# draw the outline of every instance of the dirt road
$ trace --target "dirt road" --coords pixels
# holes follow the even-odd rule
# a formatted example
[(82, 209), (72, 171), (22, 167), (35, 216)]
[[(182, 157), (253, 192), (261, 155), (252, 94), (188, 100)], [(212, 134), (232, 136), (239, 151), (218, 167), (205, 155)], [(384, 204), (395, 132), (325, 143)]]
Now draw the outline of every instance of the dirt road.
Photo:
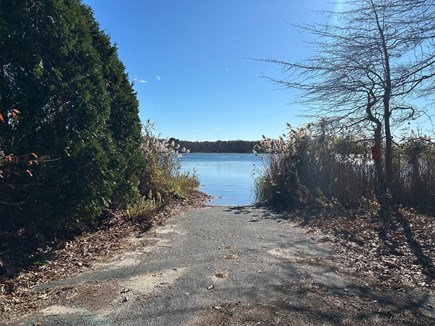
[(427, 294), (416, 291), (397, 291), (374, 288), (364, 280), (354, 276), (343, 275), (334, 260), (334, 253), (332, 249), (305, 234), (303, 230), (292, 225), (280, 216), (266, 210), (249, 207), (206, 207), (192, 210), (178, 217), (169, 223), (130, 240), (145, 243), (142, 249), (125, 253), (109, 262), (95, 266), (88, 273), (54, 283), (39, 286), (34, 290), (46, 295), (50, 305), (34, 314), (16, 320), (12, 324), (35, 325), (267, 325), (362, 325), (435, 324), (435, 299)]

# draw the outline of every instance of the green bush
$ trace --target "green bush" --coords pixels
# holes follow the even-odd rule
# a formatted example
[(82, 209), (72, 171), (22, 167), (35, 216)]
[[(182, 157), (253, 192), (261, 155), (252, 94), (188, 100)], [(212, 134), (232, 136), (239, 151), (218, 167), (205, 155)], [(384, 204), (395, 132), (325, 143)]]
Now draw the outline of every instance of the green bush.
[[(22, 228), (49, 233), (59, 228), (93, 219), (101, 214), (104, 209), (125, 209), (130, 216), (156, 209), (169, 202), (172, 197), (183, 198), (199, 186), (195, 175), (183, 174), (180, 170), (181, 158), (176, 157), (187, 152), (164, 140), (160, 140), (152, 134), (152, 125), (147, 125), (142, 136), (137, 99), (116, 49), (94, 19), (90, 8), (84, 5), (78, 0), (19, 1), (3, 0), (0, 4), (0, 105), (0, 178), (0, 208), (0, 229), (11, 228)], [(39, 157), (26, 157), (36, 152)], [(28, 168), (33, 162), (32, 171)]]
[(0, 63), (0, 115), (7, 117), (6, 109), (19, 108), (21, 113), (18, 122), (11, 119), (0, 125), (0, 146), (6, 155), (13, 153), (18, 156), (33, 152), (39, 155), (39, 165), (33, 168), (33, 179), (20, 173), (12, 174), (7, 179), (0, 179), (0, 227), (27, 227), (45, 229), (62, 227), (72, 221), (92, 219), (100, 214), (104, 208), (122, 206), (133, 200), (139, 182), (141, 129), (138, 113), (137, 99), (120, 60), (107, 35), (100, 31), (90, 9), (78, 0), (38, 1), (34, 0), (24, 1), (5, 0), (0, 2)]

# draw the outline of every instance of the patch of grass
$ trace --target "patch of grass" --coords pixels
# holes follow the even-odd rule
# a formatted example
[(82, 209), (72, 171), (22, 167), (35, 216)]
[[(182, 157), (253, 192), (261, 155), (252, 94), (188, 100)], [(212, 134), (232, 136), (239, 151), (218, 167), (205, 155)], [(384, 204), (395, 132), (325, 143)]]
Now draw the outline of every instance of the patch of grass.
[(125, 215), (129, 218), (131, 219), (146, 218), (152, 215), (162, 206), (162, 201), (158, 202), (157, 200), (153, 198), (141, 197), (136, 203), (129, 205), (125, 211)]
[(180, 199), (184, 200), (189, 198), (190, 194), (199, 188), (199, 180), (195, 173), (184, 173), (178, 172), (173, 176), (169, 176), (164, 180), (165, 186), (165, 191), (163, 192), (149, 190), (149, 193), (145, 196), (141, 196), (137, 202), (128, 206), (124, 214), (129, 218), (147, 218), (155, 213), (164, 206), (174, 199)]
[(171, 177), (169, 181), (169, 185), (175, 197), (184, 199), (188, 197), (191, 192), (198, 189), (199, 185), (199, 179), (195, 172), (191, 173), (183, 173), (179, 172), (175, 176)]

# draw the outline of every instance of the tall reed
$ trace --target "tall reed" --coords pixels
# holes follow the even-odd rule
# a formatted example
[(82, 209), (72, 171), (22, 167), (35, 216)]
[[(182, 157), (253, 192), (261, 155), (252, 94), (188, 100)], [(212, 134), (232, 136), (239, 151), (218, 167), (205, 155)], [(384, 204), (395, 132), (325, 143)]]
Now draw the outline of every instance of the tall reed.
[[(346, 207), (357, 207), (366, 202), (373, 202), (375, 198), (376, 175), (373, 162), (371, 158), (371, 142), (360, 135), (348, 134), (337, 134), (324, 120), (316, 124), (310, 124), (297, 129), (290, 128), (288, 134), (276, 140), (264, 138), (256, 149), (268, 153), (266, 160), (266, 168), (263, 174), (256, 182), (256, 194), (258, 203), (288, 208), (300, 206), (339, 204)], [(394, 183), (390, 190), (394, 204), (417, 208), (429, 212), (434, 210), (435, 196), (435, 145), (428, 137), (408, 137), (394, 147)]]

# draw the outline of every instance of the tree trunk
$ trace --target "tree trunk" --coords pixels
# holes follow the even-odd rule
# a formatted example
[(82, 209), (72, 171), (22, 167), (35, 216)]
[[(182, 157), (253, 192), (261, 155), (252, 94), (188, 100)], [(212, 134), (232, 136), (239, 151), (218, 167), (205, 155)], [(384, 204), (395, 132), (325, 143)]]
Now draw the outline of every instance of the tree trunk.
[(388, 193), (389, 193), (387, 197), (389, 197), (388, 203), (391, 203), (391, 193), (393, 178), (393, 157), (392, 142), (392, 138), (390, 126), (390, 118), (389, 101), (386, 103), (384, 100), (384, 116), (385, 138), (385, 165), (386, 189)]
[[(375, 159), (374, 161), (376, 173), (376, 177), (377, 182), (376, 189), (376, 195), (379, 202), (383, 211), (386, 206), (387, 189), (384, 172), (381, 159)], [(382, 148), (382, 140), (381, 132), (382, 126), (380, 122), (376, 123), (375, 136), (375, 141), (374, 146), (379, 147), (377, 148)]]
[[(375, 193), (376, 191), (376, 196), (381, 206), (381, 215), (385, 211), (386, 203), (386, 199), (387, 189), (385, 180), (385, 176), (382, 164), (382, 159), (380, 154), (379, 157), (375, 157), (375, 155), (373, 155), (376, 173), (376, 186)], [(376, 125), (374, 132), (374, 136), (375, 140), (374, 145), (379, 151), (382, 147), (382, 122), (377, 118), (373, 114), (372, 109), (376, 104), (377, 100), (376, 97), (371, 90), (367, 95), (367, 99), (366, 112), (368, 120)]]
[(377, 9), (373, 0), (371, 0), (371, 5), (375, 19), (381, 43), (381, 49), (384, 61), (384, 76), (385, 82), (383, 86), (384, 91), (383, 98), (384, 113), (383, 113), (385, 133), (385, 152), (384, 156), (385, 164), (385, 183), (386, 189), (385, 204), (385, 208), (389, 208), (391, 204), (391, 190), (393, 175), (392, 145), (392, 140), (390, 124), (390, 118), (391, 114), (390, 109), (390, 102), (392, 87), (391, 75), (390, 58), (389, 48), (386, 39), (384, 31), (385, 26), (383, 21), (379, 18)]

